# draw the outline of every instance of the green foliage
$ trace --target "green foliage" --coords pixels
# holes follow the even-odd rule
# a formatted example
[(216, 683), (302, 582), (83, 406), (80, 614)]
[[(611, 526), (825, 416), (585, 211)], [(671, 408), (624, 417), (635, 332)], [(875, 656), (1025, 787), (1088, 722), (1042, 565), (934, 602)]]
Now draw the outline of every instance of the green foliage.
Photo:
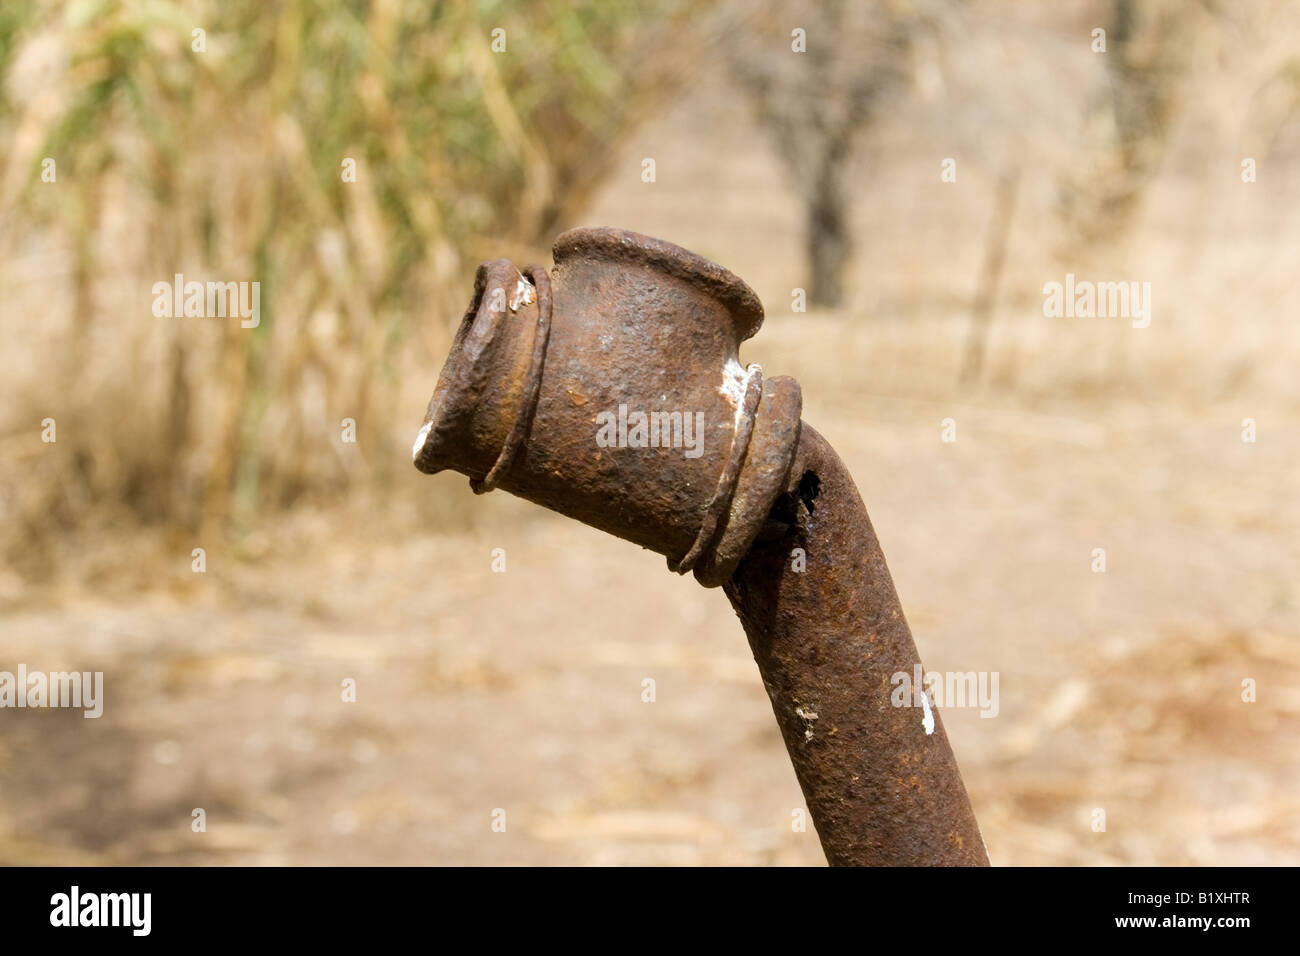
[[(166, 0), (79, 0), (63, 8), (9, 0), (0, 9), (0, 134), (7, 139), (24, 124), (39, 127), (18, 158), (30, 172), (28, 182), (0, 197), (8, 253), (42, 235), (72, 251), (78, 327), (113, 326), (107, 352), (75, 341), (66, 370), (42, 378), (41, 389), (72, 388), (59, 373), (107, 383), (145, 376), (159, 386), (153, 399), (134, 394), (122, 399), (146, 426), (142, 434), (113, 436), (124, 470), (92, 481), (85, 500), (120, 499), (124, 486), (139, 487), (165, 517), (189, 524), (238, 518), (313, 490), (342, 489), (358, 477), (383, 475), (400, 460), (384, 421), (400, 352), (416, 330), (432, 346), (460, 307), (466, 274), (488, 238), (532, 244), (589, 194), (638, 111), (627, 108), (662, 78), (654, 70), (675, 0), (500, 3), (227, 0), (194, 5)], [(262, 325), (253, 331), (229, 323), (213, 335), (179, 321), (160, 332), (143, 294), (120, 303), (107, 288), (124, 277), (139, 291), (174, 273), (262, 283)], [(342, 416), (356, 417), (363, 464), (348, 463), (329, 445)], [(115, 435), (107, 395), (81, 395), (79, 408), (104, 434)], [(136, 353), (160, 334), (168, 336), (171, 371), (142, 367)], [(144, 242), (132, 248), (107, 236), (108, 223), (126, 219)], [(49, 155), (58, 162), (58, 189), (40, 189), (41, 160)], [(506, 52), (492, 52), (492, 30), (506, 30)], [(357, 182), (344, 182), (341, 163), (356, 160)], [(42, 74), (30, 65), (40, 51), (53, 64)], [(203, 51), (191, 48), (195, 29), (205, 30)]]

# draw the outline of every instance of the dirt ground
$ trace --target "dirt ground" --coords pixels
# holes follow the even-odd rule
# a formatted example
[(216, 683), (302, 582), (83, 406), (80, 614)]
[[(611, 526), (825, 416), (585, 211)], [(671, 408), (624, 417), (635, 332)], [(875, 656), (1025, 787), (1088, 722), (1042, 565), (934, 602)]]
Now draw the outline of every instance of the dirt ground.
[[(107, 703), (99, 721), (66, 711), (8, 711), (0, 724), (0, 863), (283, 864), (822, 864), (816, 834), (791, 830), (802, 799), (741, 629), (722, 595), (668, 573), (661, 558), (497, 492), (477, 499), (459, 475), (424, 476), (403, 470), (383, 501), (300, 509), (207, 552), (205, 574), (191, 572), (191, 547), (164, 529), (87, 528), (63, 544), (63, 572), (41, 587), (0, 572), (5, 657), (46, 669), (103, 669)], [(908, 275), (872, 223), (901, 223), (885, 200), (866, 200), (854, 305), (838, 313), (791, 314), (789, 290), (799, 282), (797, 205), (769, 153), (716, 148), (749, 136), (740, 117), (667, 117), (629, 146), (628, 182), (610, 183), (587, 221), (642, 229), (715, 257), (756, 284), (770, 319), (741, 357), (802, 380), (806, 415), (847, 461), (872, 515), (927, 669), (1000, 673), (999, 714), (949, 708), (942, 714), (995, 865), (1300, 864), (1300, 443), (1294, 398), (1264, 377), (1191, 381), (1223, 349), (1217, 325), (1122, 356), (1133, 372), (1110, 386), (1077, 386), (1062, 375), (1097, 354), (1085, 344), (1063, 359), (1028, 333), (994, 331), (1024, 347), (991, 353), (1020, 362), (1010, 381), (959, 392), (948, 384), (966, 327), (960, 290), (926, 298), (909, 321), (897, 315)], [(1042, 271), (1009, 285), (1004, 312), (1032, 325)], [(404, 382), (411, 413), (392, 430), (410, 444), (437, 367)], [(940, 246), (928, 273), (973, 277), (979, 251), (947, 261)], [(661, 183), (641, 188), (635, 157), (657, 148)], [(1260, 421), (1260, 441), (1241, 442), (1241, 419)], [(1091, 570), (1096, 547), (1107, 550), (1106, 573)], [(1242, 701), (1242, 680), (1256, 681), (1258, 701)], [(943, 419), (956, 422), (957, 442), (941, 441)], [(656, 680), (656, 701), (642, 702), (643, 678)], [(505, 549), (505, 573), (491, 571), (495, 548)], [(206, 831), (192, 831), (194, 809), (206, 812)], [(352, 679), (357, 701), (342, 701), (342, 682)], [(699, 205), (717, 183), (718, 206)]]
[[(78, 587), (53, 609), (34, 602), (8, 615), (8, 653), (49, 666), (104, 669), (108, 688), (103, 719), (62, 711), (8, 712), (0, 752), (4, 862), (812, 864), (822, 860), (814, 834), (791, 832), (791, 810), (803, 803), (741, 630), (722, 596), (667, 573), (659, 557), (501, 495), (476, 500), (458, 476), (432, 478), (484, 514), (485, 528), (448, 534), (427, 527), (386, 542), (346, 518), (346, 545), (336, 543), (338, 515), (305, 513), (277, 528), (264, 556), (210, 555), (206, 575), (192, 575), (186, 551), (116, 596)], [(1252, 468), (1224, 430), (1173, 429), (1157, 415), (1095, 434), (1096, 444), (1021, 440), (1024, 429), (1052, 427), (1022, 410), (970, 407), (956, 413), (965, 432), (953, 446), (939, 442), (936, 412), (923, 404), (866, 398), (848, 415), (826, 410), (816, 420), (860, 478), (928, 669), (999, 671), (1001, 711), (993, 720), (952, 708), (943, 714), (994, 861), (1000, 864), (1296, 863), (1300, 824), (1297, 754), (1300, 662), (1294, 638), (1296, 564), (1277, 566), (1296, 540), (1295, 514), (1281, 527), (1268, 489), (1250, 491)], [(1089, 570), (1098, 517), (1106, 524), (1107, 574)], [(1198, 506), (1235, 488), (1237, 504), (1228, 522)], [(1258, 681), (1258, 703), (1240, 701), (1242, 677)], [(1156, 506), (1133, 504), (1149, 484), (1159, 484)], [(207, 832), (190, 832), (193, 808), (207, 811)], [(492, 548), (505, 548), (506, 573), (491, 573)], [(656, 679), (656, 702), (641, 702), (642, 678)], [(357, 702), (341, 702), (341, 681), (356, 680)], [(1090, 829), (1093, 808), (1106, 809), (1106, 833)], [(506, 833), (490, 831), (494, 809), (507, 811)], [(1218, 462), (1215, 475), (1197, 475), (1194, 460)], [(410, 494), (429, 482), (412, 472)]]

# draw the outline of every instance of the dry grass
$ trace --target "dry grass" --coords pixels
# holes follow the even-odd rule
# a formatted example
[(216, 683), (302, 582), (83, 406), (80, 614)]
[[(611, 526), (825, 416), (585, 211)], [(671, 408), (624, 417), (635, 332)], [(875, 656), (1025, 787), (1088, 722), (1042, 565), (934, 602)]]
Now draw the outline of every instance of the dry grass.
[[(185, 4), (94, 0), (65, 11), (20, 3), (0, 21), (0, 134), (7, 144), (0, 180), (0, 318), (10, 399), (0, 413), (0, 442), (13, 469), (3, 476), (1, 549), (30, 578), (57, 574), (48, 533), (99, 521), (159, 523), (207, 539), (248, 534), (261, 516), (305, 500), (338, 500), (346, 491), (384, 497), (407, 439), (393, 443), (389, 425), (400, 415), (395, 388), (418, 359), (424, 366), (444, 353), (484, 236), (517, 235), (525, 247), (591, 187), (631, 119), (612, 112), (612, 103), (650, 106), (673, 89), (674, 57), (641, 63), (680, 14), (676, 3), (545, 3), (524, 15), (494, 5), (378, 3), (364, 9), (291, 0), (266, 17), (261, 2)], [(258, 282), (261, 323), (249, 329), (233, 318), (157, 318), (154, 285), (178, 274), (202, 282)], [(513, 55), (495, 55), (488, 47), (499, 26)], [(36, 425), (53, 418), (59, 441), (46, 445)], [(46, 157), (54, 161), (54, 182), (42, 181)]]

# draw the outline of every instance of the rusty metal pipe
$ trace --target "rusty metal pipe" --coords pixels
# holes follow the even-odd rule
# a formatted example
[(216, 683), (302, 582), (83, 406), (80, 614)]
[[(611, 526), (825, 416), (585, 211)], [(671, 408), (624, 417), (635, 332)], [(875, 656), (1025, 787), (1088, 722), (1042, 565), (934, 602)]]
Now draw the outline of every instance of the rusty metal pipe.
[(815, 430), (803, 423), (796, 457), (772, 520), (781, 534), (755, 544), (724, 588), (746, 632), (827, 858), (832, 865), (988, 865), (987, 855), (938, 712), (926, 698), (909, 701), (914, 707), (891, 706), (891, 674), (912, 674), (919, 657), (876, 536), (855, 485), (837, 455)]
[(891, 674), (912, 672), (918, 655), (874, 533), (853, 481), (829, 445), (802, 420), (799, 383), (739, 364), (737, 347), (761, 327), (763, 310), (754, 292), (731, 272), (669, 243), (617, 229), (581, 229), (562, 234), (554, 244), (555, 272), (534, 265), (522, 271), (504, 259), (484, 263), (413, 450), (415, 467), (430, 474), (450, 467), (469, 476), (476, 493), (498, 487), (663, 554), (672, 570), (692, 573), (707, 587), (722, 585), (742, 621), (828, 861), (835, 865), (987, 865), (987, 856), (938, 714), (921, 692), (915, 708), (891, 706)]

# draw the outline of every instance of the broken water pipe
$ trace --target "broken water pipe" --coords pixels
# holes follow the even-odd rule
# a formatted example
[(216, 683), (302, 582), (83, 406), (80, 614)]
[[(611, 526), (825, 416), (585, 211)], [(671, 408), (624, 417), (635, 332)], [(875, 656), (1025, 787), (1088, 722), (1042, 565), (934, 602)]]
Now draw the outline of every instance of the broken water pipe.
[(919, 667), (918, 654), (866, 510), (846, 468), (823, 437), (801, 420), (801, 386), (789, 376), (765, 378), (759, 365), (741, 366), (737, 348), (762, 325), (763, 307), (751, 288), (730, 271), (670, 243), (622, 230), (600, 228), (566, 231), (553, 244), (554, 270), (494, 260), (478, 268), (473, 295), (435, 389), (412, 453), (416, 467), (429, 475), (449, 468), (466, 475), (477, 494), (498, 488), (662, 554), (673, 572), (691, 572), (704, 587), (722, 587), (743, 625), (826, 857), (831, 865), (989, 865), (985, 848), (938, 712), (919, 689), (920, 707), (891, 706), (891, 675)]

